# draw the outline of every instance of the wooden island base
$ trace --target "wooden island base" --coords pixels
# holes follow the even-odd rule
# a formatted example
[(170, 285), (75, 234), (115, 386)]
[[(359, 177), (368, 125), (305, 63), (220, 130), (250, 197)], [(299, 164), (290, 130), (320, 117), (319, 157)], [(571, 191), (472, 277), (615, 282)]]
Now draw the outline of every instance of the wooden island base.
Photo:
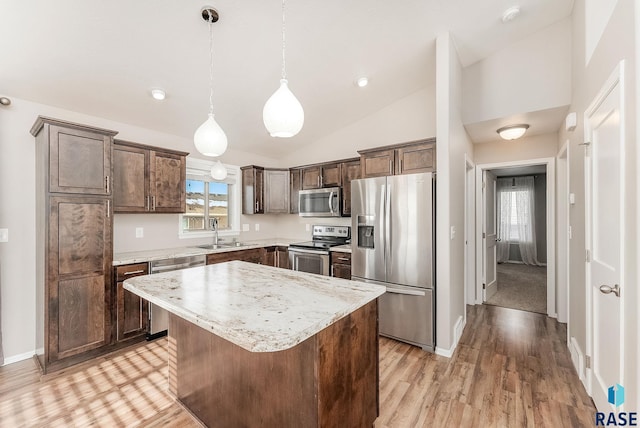
[(277, 352), (250, 352), (174, 314), (170, 314), (169, 337), (169, 391), (208, 427), (361, 427), (372, 426), (378, 415), (378, 346), (377, 301), (376, 299), (292, 348)]

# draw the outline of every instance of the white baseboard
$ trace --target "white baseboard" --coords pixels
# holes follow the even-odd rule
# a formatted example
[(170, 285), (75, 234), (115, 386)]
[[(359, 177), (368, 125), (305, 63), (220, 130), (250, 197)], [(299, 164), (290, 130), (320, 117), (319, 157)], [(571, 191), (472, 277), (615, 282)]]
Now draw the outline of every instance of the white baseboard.
[(577, 372), (582, 383), (585, 384), (586, 379), (585, 368), (585, 356), (578, 343), (575, 337), (571, 337), (570, 342), (569, 348), (572, 362)]
[(6, 365), (14, 363), (25, 360), (31, 358), (35, 355), (35, 351), (30, 351), (25, 353), (12, 356), (4, 358), (4, 364), (2, 365)]
[(454, 335), (454, 342), (451, 348), (447, 349), (446, 348), (436, 347), (435, 352), (438, 355), (446, 357), (451, 358), (458, 344), (463, 332), (464, 328), (466, 324), (463, 316), (460, 316), (456, 322), (453, 329)]

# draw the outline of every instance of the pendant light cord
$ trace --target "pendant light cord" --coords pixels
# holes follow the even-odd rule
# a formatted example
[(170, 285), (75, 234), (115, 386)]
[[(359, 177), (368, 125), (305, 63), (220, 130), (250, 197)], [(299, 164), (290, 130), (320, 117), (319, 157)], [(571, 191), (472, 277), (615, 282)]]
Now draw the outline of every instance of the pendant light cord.
[(209, 75), (210, 83), (209, 81), (210, 91), (209, 102), (210, 106), (209, 115), (213, 115), (213, 30), (212, 26), (213, 22), (213, 17), (211, 12), (209, 9), (208, 13), (209, 17), (208, 21), (209, 25), (209, 44), (210, 58), (209, 71)]
[(286, 79), (286, 69), (285, 50), (286, 46), (285, 39), (285, 0), (282, 0), (282, 79)]

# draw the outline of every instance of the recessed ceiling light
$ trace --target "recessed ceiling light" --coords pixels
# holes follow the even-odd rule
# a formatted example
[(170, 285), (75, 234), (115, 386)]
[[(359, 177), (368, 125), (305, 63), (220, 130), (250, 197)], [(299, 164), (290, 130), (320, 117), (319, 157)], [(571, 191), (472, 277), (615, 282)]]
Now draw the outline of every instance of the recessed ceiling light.
[(513, 6), (504, 11), (502, 17), (502, 22), (505, 23), (511, 21), (517, 17), (520, 13), (521, 11), (519, 6)]
[(358, 79), (355, 82), (358, 87), (364, 87), (368, 85), (368, 78), (366, 77), (362, 77)]
[(163, 100), (166, 98), (166, 94), (164, 90), (157, 88), (151, 90), (151, 94), (154, 99), (159, 100)]

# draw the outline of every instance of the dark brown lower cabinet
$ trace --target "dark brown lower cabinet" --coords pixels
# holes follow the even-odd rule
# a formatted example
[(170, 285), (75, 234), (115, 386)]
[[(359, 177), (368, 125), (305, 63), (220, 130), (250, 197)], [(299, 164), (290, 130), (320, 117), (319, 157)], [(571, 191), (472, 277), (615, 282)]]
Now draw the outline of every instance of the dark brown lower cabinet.
[(351, 253), (333, 251), (330, 253), (331, 265), (331, 276), (339, 278), (347, 279), (351, 280)]
[(124, 280), (138, 276), (148, 274), (148, 263), (129, 264), (115, 267), (116, 287), (116, 305), (115, 309), (116, 319), (116, 340), (121, 341), (138, 337), (142, 337), (146, 335), (148, 323), (148, 302), (136, 295), (124, 289), (123, 284)]
[(260, 264), (268, 264), (264, 262), (266, 258), (265, 253), (266, 253), (265, 248), (256, 248), (254, 249), (247, 249), (208, 254), (207, 257), (207, 265), (237, 260)]

